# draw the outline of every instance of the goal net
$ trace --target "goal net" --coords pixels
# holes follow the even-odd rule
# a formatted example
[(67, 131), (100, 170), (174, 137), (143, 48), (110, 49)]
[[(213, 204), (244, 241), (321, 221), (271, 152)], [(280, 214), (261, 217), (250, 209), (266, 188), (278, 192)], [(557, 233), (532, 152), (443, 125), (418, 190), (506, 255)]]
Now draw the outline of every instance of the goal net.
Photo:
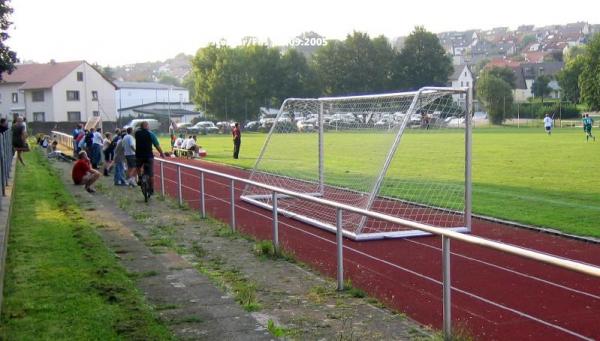
[[(468, 232), (470, 223), (468, 177), (466, 157), (470, 127), (470, 116), (466, 114), (467, 92), (461, 88), (424, 88), (415, 92), (363, 96), (310, 99), (286, 99), (275, 118), (261, 120), (263, 127), (271, 129), (251, 174), (251, 180), (357, 207), (433, 226)], [(357, 240), (418, 236), (426, 233), (406, 226), (368, 218), (344, 211), (342, 225), (345, 236)], [(330, 231), (336, 231), (336, 208), (283, 195), (277, 195), (277, 202), (280, 213)], [(242, 195), (242, 200), (268, 209), (272, 209), (272, 193), (247, 184)]]

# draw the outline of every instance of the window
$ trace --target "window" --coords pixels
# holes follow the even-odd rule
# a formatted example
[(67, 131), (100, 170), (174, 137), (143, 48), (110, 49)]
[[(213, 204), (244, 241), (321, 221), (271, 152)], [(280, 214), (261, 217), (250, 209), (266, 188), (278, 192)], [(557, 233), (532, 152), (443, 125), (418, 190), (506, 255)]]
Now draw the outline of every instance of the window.
[(77, 72), (77, 81), (83, 81), (83, 72)]
[(98, 93), (97, 91), (93, 91), (91, 92), (92, 96), (92, 101), (98, 101)]
[(463, 85), (463, 81), (461, 81), (461, 88)]
[(67, 101), (79, 101), (79, 91), (70, 91), (68, 90), (66, 94), (67, 94)]
[(67, 118), (69, 122), (81, 122), (81, 113), (77, 111), (69, 111), (71, 112), (67, 112)]
[(93, 116), (97, 117), (100, 116), (99, 111), (93, 111)]
[(12, 103), (18, 103), (18, 93), (12, 93)]
[(38, 122), (45, 122), (45, 113), (43, 112), (34, 112), (33, 115), (33, 121)]
[(466, 85), (468, 88), (469, 86), (469, 82), (467, 80)]
[(464, 75), (466, 78), (467, 76), (467, 72), (465, 70)]
[(43, 102), (44, 100), (44, 91), (42, 90), (37, 90), (32, 92), (32, 101), (35, 102)]

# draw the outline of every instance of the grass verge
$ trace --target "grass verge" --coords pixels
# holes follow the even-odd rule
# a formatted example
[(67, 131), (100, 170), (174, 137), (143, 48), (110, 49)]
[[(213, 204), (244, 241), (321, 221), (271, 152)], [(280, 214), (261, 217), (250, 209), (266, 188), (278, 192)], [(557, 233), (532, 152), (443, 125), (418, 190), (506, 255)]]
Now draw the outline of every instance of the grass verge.
[(118, 263), (116, 258), (105, 246), (90, 224), (84, 220), (77, 206), (58, 177), (40, 153), (32, 152), (25, 155), (26, 167), (19, 167), (16, 173), (16, 187), (11, 225), (3, 308), (1, 317), (0, 338), (13, 340), (54, 339), (86, 339), (105, 340), (120, 339), (169, 340), (173, 338), (167, 328), (157, 321), (152, 310), (135, 287), (133, 281)]

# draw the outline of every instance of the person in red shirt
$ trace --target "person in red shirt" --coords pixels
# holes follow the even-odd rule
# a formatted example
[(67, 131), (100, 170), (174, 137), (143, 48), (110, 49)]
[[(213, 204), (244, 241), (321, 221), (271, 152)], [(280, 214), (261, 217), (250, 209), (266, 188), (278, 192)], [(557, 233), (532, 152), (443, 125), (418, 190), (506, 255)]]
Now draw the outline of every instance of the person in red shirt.
[(101, 173), (91, 167), (90, 159), (88, 157), (86, 151), (80, 151), (78, 155), (79, 159), (74, 165), (72, 171), (72, 178), (75, 185), (84, 185), (86, 191), (90, 193), (94, 193), (96, 191), (90, 186), (99, 179), (101, 175)]
[(236, 122), (232, 131), (234, 147), (233, 157), (234, 159), (238, 159), (241, 142), (241, 132), (239, 128), (239, 123)]

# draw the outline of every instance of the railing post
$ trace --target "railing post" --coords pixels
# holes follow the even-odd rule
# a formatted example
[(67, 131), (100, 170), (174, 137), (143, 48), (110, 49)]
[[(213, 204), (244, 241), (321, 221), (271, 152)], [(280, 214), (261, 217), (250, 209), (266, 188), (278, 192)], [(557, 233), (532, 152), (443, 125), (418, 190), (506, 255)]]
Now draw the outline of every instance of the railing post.
[(336, 207), (336, 227), (337, 261), (337, 290), (344, 290), (344, 285), (343, 262), (343, 242), (342, 219), (342, 209)]
[(179, 205), (182, 206), (183, 204), (182, 190), (181, 177), (181, 167), (179, 164), (177, 167), (177, 176), (178, 182), (177, 180), (178, 191), (178, 195)]
[(450, 340), (452, 334), (451, 319), (451, 275), (450, 268), (451, 264), (450, 259), (450, 238), (442, 236), (442, 261), (443, 283), (443, 332), (445, 340)]
[(7, 183), (6, 170), (6, 162), (5, 162), (7, 157), (5, 145), (5, 140), (4, 133), (2, 137), (0, 140), (0, 160), (1, 182), (2, 196), (5, 196), (5, 188)]
[(277, 193), (273, 191), (272, 196), (272, 203), (273, 225), (273, 241), (274, 249), (276, 254), (279, 254), (279, 247), (278, 214), (278, 200)]
[(235, 182), (232, 178), (230, 188), (231, 186), (230, 195), (231, 217), (231, 225), (232, 231), (236, 231), (235, 209)]
[(160, 164), (160, 169), (161, 187), (161, 194), (164, 199), (165, 196), (165, 189), (164, 172), (164, 163), (161, 159)]
[(205, 185), (204, 172), (201, 172), (201, 182), (200, 187), (201, 199), (200, 197), (201, 203), (201, 216), (202, 218), (206, 218), (205, 196)]

